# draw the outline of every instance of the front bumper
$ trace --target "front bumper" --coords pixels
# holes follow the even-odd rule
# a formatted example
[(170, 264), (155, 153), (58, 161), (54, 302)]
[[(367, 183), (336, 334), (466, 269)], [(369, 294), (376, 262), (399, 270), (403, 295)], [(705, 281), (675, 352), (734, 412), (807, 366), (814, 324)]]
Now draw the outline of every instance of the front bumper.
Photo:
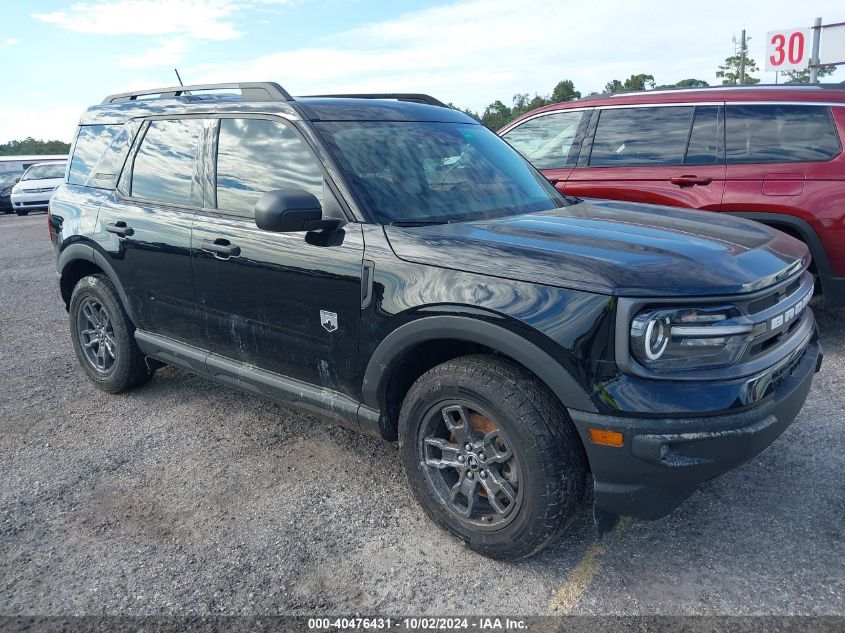
[(45, 192), (31, 193), (12, 193), (11, 200), (12, 205), (15, 210), (21, 210), (46, 209), (54, 190)]
[[(793, 358), (747, 381), (774, 387), (771, 395), (758, 405), (735, 412), (697, 417), (641, 418), (594, 414), (569, 409), (569, 413), (583, 439), (594, 479), (594, 502), (597, 509), (611, 514), (656, 519), (670, 513), (703, 482), (734, 468), (758, 454), (772, 443), (794, 419), (803, 405), (822, 360), (821, 346), (814, 335), (812, 340)], [(615, 447), (591, 443), (587, 428), (616, 431), (624, 434), (623, 446)], [(706, 382), (700, 388), (706, 390)]]

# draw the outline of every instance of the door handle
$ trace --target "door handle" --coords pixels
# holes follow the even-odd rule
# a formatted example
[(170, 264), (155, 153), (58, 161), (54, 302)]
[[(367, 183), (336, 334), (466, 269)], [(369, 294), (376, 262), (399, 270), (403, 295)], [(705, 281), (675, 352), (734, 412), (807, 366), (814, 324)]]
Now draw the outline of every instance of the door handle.
[(228, 240), (222, 238), (218, 238), (214, 240), (203, 240), (201, 243), (201, 249), (204, 251), (214, 253), (216, 257), (225, 259), (229, 257), (240, 255), (241, 250), (239, 246), (231, 244)]
[(121, 237), (125, 237), (130, 236), (134, 234), (134, 230), (130, 227), (126, 225), (125, 221), (118, 221), (113, 223), (108, 223), (106, 227), (107, 232), (115, 234)]
[(682, 176), (670, 178), (670, 182), (674, 185), (684, 188), (685, 187), (690, 187), (698, 185), (709, 185), (714, 179), (707, 177), (698, 177), (694, 175), (682, 175)]

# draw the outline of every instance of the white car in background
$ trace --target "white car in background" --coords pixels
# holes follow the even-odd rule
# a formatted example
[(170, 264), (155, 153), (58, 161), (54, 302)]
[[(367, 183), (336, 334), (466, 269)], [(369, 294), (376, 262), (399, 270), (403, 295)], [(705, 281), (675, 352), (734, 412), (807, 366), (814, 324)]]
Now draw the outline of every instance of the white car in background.
[(30, 210), (47, 209), (49, 201), (55, 189), (64, 182), (67, 163), (55, 162), (34, 164), (26, 170), (20, 180), (11, 190), (11, 203), (16, 214), (20, 216), (27, 215)]

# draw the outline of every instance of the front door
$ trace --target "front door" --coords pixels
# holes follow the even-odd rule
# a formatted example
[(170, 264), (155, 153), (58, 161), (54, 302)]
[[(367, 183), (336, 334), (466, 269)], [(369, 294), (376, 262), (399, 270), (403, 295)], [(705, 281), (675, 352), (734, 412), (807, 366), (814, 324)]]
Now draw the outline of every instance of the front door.
[(328, 210), (333, 206), (321, 166), (291, 124), (275, 118), (221, 118), (219, 124), (215, 151), (210, 152), (213, 175), (205, 209), (196, 216), (193, 228), (192, 251), (200, 327), (213, 353), (233, 360), (353, 396), (361, 299), (363, 244), (361, 225), (350, 223), (326, 240), (304, 233), (277, 233), (260, 230), (254, 223), (254, 204), (264, 191), (297, 188), (312, 192)]
[(656, 107), (618, 107), (597, 109), (592, 117), (599, 117), (591, 141), (585, 143), (576, 166), (568, 176), (564, 191), (568, 195), (611, 199), (717, 211), (720, 207), (725, 185), (725, 168), (722, 145), (722, 108), (716, 105), (673, 105)]

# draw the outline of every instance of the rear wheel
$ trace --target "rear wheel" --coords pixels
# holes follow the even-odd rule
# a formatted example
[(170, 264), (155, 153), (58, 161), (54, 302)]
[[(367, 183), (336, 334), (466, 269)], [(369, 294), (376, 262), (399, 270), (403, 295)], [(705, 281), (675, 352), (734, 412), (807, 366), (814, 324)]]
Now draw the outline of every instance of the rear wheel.
[(410, 389), (400, 413), (399, 433), (403, 465), (416, 498), (434, 521), (467, 543), (474, 550), (491, 557), (512, 559), (531, 555), (549, 543), (572, 518), (583, 495), (585, 483), (585, 459), (580, 441), (563, 408), (543, 384), (521, 367), (492, 356), (468, 356), (446, 362), (423, 375)]
[(107, 392), (116, 393), (128, 390), (148, 382), (154, 372), (148, 365), (134, 338), (134, 327), (122, 306), (116, 289), (105, 275), (91, 275), (81, 279), (74, 288), (69, 305), (70, 328), (75, 351), (79, 361), (88, 376), (97, 387)]

